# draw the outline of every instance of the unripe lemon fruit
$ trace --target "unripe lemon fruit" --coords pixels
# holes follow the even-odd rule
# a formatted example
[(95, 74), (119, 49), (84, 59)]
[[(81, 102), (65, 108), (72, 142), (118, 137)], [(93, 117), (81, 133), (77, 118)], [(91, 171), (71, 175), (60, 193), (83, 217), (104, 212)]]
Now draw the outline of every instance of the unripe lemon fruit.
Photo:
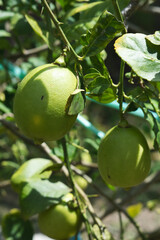
[(79, 209), (70, 207), (69, 202), (73, 200), (73, 195), (70, 193), (65, 196), (65, 200), (61, 202), (56, 205), (51, 206), (50, 208), (40, 213), (38, 219), (39, 229), (40, 227), (41, 232), (51, 238), (59, 240), (66, 240), (73, 236), (78, 232), (81, 225), (82, 218)]
[(102, 177), (105, 182), (111, 184), (111, 185), (125, 188), (129, 188), (136, 185), (140, 184), (147, 176), (149, 172), (151, 163), (150, 152), (146, 139), (143, 135), (136, 127), (128, 125), (126, 127), (122, 127), (117, 125), (111, 129), (107, 132), (101, 143), (99, 147), (98, 154), (98, 165), (99, 171)]
[(88, 183), (86, 179), (81, 176), (77, 175), (74, 175), (74, 179), (77, 184), (84, 190), (88, 187)]
[(74, 123), (76, 119), (77, 115), (67, 115), (66, 110), (66, 105), (69, 97), (73, 93), (77, 86), (77, 80), (75, 76), (69, 69), (60, 67), (53, 64), (45, 64), (34, 69), (26, 75), (24, 79), (19, 83), (18, 88), (16, 92), (14, 101), (13, 110), (17, 124), (23, 134), (32, 139), (38, 142), (57, 140), (61, 138), (70, 130)]

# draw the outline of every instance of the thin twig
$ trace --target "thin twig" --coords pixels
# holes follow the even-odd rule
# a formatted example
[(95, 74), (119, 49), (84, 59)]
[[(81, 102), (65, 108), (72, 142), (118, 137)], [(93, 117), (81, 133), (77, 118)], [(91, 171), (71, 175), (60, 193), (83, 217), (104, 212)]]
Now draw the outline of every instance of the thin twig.
[(160, 14), (160, 7), (156, 6), (146, 6), (148, 7), (144, 7), (142, 10), (142, 11), (151, 13), (156, 14)]
[(48, 49), (48, 45), (46, 44), (42, 45), (42, 46), (30, 49), (24, 49), (22, 52), (24, 56), (28, 56), (42, 52)]
[(10, 185), (10, 180), (5, 180), (1, 182), (0, 183), (0, 188), (3, 188)]
[(50, 16), (61, 37), (64, 42), (68, 48), (72, 53), (74, 57), (78, 60), (82, 60), (83, 59), (79, 56), (77, 54), (70, 43), (65, 34), (60, 25), (62, 24), (62, 23), (58, 21), (58, 20), (54, 14), (51, 10), (46, 0), (42, 0), (43, 3), (45, 8)]
[(7, 119), (8, 117), (13, 118), (14, 117), (13, 113), (9, 112), (10, 113), (6, 113), (2, 115), (0, 115), (0, 121), (3, 120)]
[(120, 240), (124, 240), (123, 236), (124, 234), (123, 223), (121, 213), (122, 212), (118, 211), (119, 220), (120, 224)]
[(68, 156), (68, 152), (67, 150), (65, 136), (61, 141), (64, 154), (64, 160), (66, 164), (68, 170), (70, 182), (73, 190), (74, 196), (75, 196), (80, 210), (83, 217), (86, 228), (88, 235), (89, 239), (91, 240), (92, 238), (92, 231), (91, 226), (89, 222), (86, 214), (86, 210), (84, 205), (80, 199), (76, 186), (74, 180), (72, 171)]
[(131, 0), (129, 5), (124, 9), (123, 8), (122, 14), (125, 19), (128, 19), (130, 16), (131, 18), (131, 16), (138, 8), (139, 4), (139, 0)]

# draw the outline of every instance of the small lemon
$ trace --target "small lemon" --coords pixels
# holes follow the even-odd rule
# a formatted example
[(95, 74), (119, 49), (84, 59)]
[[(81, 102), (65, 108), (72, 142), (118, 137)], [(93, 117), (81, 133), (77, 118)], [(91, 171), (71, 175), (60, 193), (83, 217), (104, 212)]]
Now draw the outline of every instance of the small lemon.
[(81, 225), (82, 218), (79, 209), (75, 208), (70, 208), (69, 200), (70, 201), (74, 200), (73, 199), (73, 195), (69, 192), (62, 200), (59, 204), (51, 206), (50, 208), (40, 213), (38, 219), (39, 229), (40, 227), (41, 232), (51, 238), (60, 240), (64, 240), (68, 239), (73, 236), (77, 233)]

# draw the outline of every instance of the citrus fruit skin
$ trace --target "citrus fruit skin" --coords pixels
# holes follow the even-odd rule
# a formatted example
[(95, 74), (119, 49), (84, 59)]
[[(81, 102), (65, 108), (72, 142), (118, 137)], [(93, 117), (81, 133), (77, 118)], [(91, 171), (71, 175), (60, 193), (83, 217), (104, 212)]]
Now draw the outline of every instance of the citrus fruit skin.
[[(65, 240), (75, 235), (78, 231), (81, 225), (81, 215), (78, 209), (74, 209), (70, 208), (67, 202), (60, 202), (59, 204), (51, 206), (50, 208), (40, 213), (38, 219), (39, 229), (40, 227), (41, 232), (51, 238), (59, 240)], [(69, 198), (73, 199), (73, 195), (69, 193)]]
[(87, 180), (82, 177), (83, 176), (76, 175), (74, 177), (75, 182), (84, 190), (88, 187), (88, 182), (86, 181)]
[(98, 166), (100, 174), (105, 182), (111, 184), (111, 185), (125, 188), (129, 188), (136, 185), (140, 184), (147, 176), (149, 172), (150, 168), (151, 160), (150, 155), (150, 151), (146, 140), (142, 133), (136, 127), (128, 125), (127, 127), (120, 127), (118, 124), (108, 131), (100, 144), (98, 152)]
[(63, 137), (70, 129), (73, 125), (76, 119), (77, 115), (67, 115), (65, 108), (69, 97), (73, 93), (77, 86), (77, 80), (75, 76), (69, 69), (60, 67), (53, 64), (45, 64), (34, 69), (26, 75), (24, 79), (19, 83), (18, 88), (15, 95), (13, 107), (13, 111), (15, 116), (16, 123), (24, 135), (38, 142), (57, 140)]

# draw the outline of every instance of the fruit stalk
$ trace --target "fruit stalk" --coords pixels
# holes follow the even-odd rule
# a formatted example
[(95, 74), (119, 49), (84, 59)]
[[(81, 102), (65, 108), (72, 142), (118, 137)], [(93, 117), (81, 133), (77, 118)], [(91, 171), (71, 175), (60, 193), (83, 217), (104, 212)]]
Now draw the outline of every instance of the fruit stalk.
[(122, 212), (118, 211), (119, 218), (120, 228), (120, 240), (124, 240), (124, 234), (123, 223), (121, 213)]
[(77, 202), (80, 210), (83, 217), (84, 221), (88, 234), (89, 240), (92, 240), (91, 227), (89, 222), (88, 221), (87, 217), (85, 213), (85, 210), (83, 206), (79, 197), (79, 195), (74, 182), (74, 179), (72, 171), (69, 160), (68, 155), (68, 153), (66, 145), (66, 140), (64, 136), (61, 141), (62, 146), (64, 155), (64, 160), (66, 164), (69, 174), (69, 177), (70, 181), (74, 194), (76, 197)]
[[(119, 106), (120, 112), (120, 119), (122, 122), (124, 118), (123, 107), (123, 97), (124, 91), (123, 93), (124, 87), (123, 89), (124, 82), (123, 84), (124, 80), (124, 73), (125, 63), (122, 59), (121, 61), (120, 71), (119, 86), (119, 100), (120, 108)], [(118, 20), (124, 23), (124, 20), (118, 3), (118, 0), (112, 0), (112, 3)], [(125, 27), (123, 31), (122, 30), (122, 34), (128, 33), (127, 32), (126, 28)]]
[(119, 101), (120, 107), (119, 105), (120, 115), (120, 121), (123, 121), (124, 117), (123, 108), (123, 97), (124, 81), (124, 71), (125, 65), (124, 61), (121, 60), (120, 74), (119, 85), (119, 95), (118, 93), (119, 97)]

